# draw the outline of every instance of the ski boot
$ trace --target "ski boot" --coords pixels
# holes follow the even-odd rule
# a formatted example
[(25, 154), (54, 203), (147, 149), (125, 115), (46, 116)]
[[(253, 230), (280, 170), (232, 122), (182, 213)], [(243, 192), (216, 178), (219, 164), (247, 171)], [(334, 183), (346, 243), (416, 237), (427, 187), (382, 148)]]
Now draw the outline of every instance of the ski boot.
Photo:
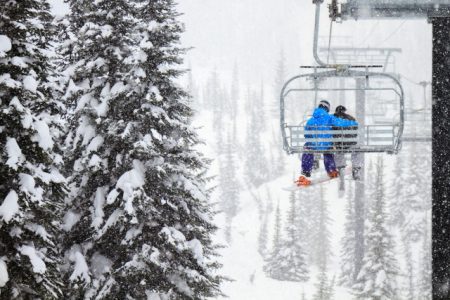
[(329, 179), (330, 177), (331, 179), (339, 177), (339, 172), (336, 170), (335, 170), (328, 172)]
[(297, 186), (307, 186), (311, 185), (311, 180), (310, 180), (306, 177), (310, 177), (312, 175), (309, 173), (305, 172), (304, 171), (300, 177), (299, 175), (299, 177), (295, 182)]

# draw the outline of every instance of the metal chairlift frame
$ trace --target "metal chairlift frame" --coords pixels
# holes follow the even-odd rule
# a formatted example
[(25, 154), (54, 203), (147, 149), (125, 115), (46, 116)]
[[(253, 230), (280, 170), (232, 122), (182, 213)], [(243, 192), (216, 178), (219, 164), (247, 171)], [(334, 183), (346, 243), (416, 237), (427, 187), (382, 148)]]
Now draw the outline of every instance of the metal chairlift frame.
[[(389, 74), (374, 72), (353, 70), (346, 68), (342, 69), (338, 68), (332, 70), (317, 72), (317, 67), (315, 67), (315, 72), (298, 75), (291, 78), (285, 83), (281, 91), (280, 98), (280, 123), (283, 140), (283, 148), (288, 154), (301, 153), (330, 153), (343, 152), (347, 153), (354, 152), (384, 152), (394, 154), (400, 150), (401, 146), (401, 138), (403, 133), (404, 119), (404, 94), (403, 89), (398, 79)], [(392, 91), (399, 97), (399, 106), (400, 116), (398, 124), (392, 123), (390, 129), (386, 129), (387, 125), (366, 125), (363, 132), (360, 130), (324, 130), (319, 132), (305, 132), (303, 125), (287, 125), (285, 115), (285, 98), (292, 92), (309, 92), (330, 91), (358, 91), (356, 90), (373, 91)], [(396, 87), (374, 88), (366, 86), (360, 89), (356, 88), (320, 88), (315, 85), (310, 88), (289, 88), (290, 84), (299, 79), (310, 78), (316, 81), (322, 78), (343, 78), (365, 78), (367, 81), (370, 77), (385, 78), (392, 80)], [(324, 139), (319, 137), (306, 139), (297, 136), (305, 134), (316, 134), (319, 136), (322, 134), (347, 135), (358, 134), (358, 139), (359, 145), (348, 149), (334, 149), (320, 150), (308, 149), (303, 145), (299, 147), (298, 142), (293, 143), (294, 138), (300, 142), (304, 142), (308, 141), (313, 142), (355, 142), (354, 138), (347, 138), (343, 137), (337, 138), (328, 138)], [(392, 130), (392, 142), (388, 145), (370, 145), (370, 130), (376, 134), (377, 133), (376, 126), (384, 127), (377, 132), (386, 133), (386, 130)], [(361, 136), (364, 131), (365, 133)]]
[[(283, 140), (283, 148), (288, 154), (301, 153), (331, 153), (342, 152), (346, 153), (351, 152), (385, 152), (391, 154), (395, 154), (400, 150), (404, 124), (404, 93), (403, 88), (399, 80), (394, 76), (388, 73), (374, 72), (369, 71), (369, 68), (378, 68), (383, 66), (373, 65), (339, 65), (341, 64), (330, 65), (323, 62), (318, 55), (319, 24), (320, 16), (320, 5), (323, 0), (312, 0), (316, 4), (315, 25), (313, 51), (314, 57), (319, 66), (306, 66), (303, 68), (313, 68), (314, 72), (295, 76), (289, 79), (284, 85), (281, 91), (280, 98), (280, 124)], [(293, 91), (314, 91), (317, 99), (317, 91), (357, 91), (359, 90), (391, 90), (399, 96), (400, 119), (398, 124), (392, 124), (392, 144), (379, 146), (370, 144), (364, 145), (364, 141), (368, 141), (370, 133), (369, 127), (364, 128), (357, 131), (351, 130), (341, 130), (328, 130), (331, 128), (326, 128), (312, 138), (308, 139), (309, 142), (317, 143), (324, 142), (354, 142), (354, 139), (344, 137), (349, 135), (358, 134), (358, 140), (359, 144), (348, 149), (337, 149), (317, 150), (306, 147), (293, 144), (293, 130), (296, 130), (296, 138), (298, 142), (307, 141), (298, 137), (304, 133), (304, 126), (294, 126), (286, 124), (285, 117), (285, 98)], [(363, 88), (333, 88), (325, 89), (317, 87), (317, 81), (324, 78), (365, 78), (367, 82), (370, 77), (386, 78), (391, 79), (398, 89), (394, 87), (388, 88), (371, 88), (367, 85)], [(287, 89), (290, 83), (301, 78), (310, 78), (314, 80), (314, 88)], [(333, 138), (320, 138), (319, 136), (324, 134), (341, 135), (339, 139)], [(323, 69), (332, 69), (330, 70), (317, 72), (317, 69)], [(365, 71), (353, 70), (362, 67)]]

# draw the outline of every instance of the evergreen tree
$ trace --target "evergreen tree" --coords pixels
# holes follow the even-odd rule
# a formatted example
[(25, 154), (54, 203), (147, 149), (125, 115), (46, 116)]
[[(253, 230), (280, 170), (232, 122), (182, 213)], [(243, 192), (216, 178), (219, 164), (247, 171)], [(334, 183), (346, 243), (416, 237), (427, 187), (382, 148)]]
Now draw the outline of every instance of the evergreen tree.
[(403, 254), (405, 259), (406, 265), (406, 271), (407, 277), (406, 275), (407, 282), (406, 286), (405, 291), (406, 296), (405, 299), (410, 300), (414, 300), (415, 298), (415, 281), (414, 274), (415, 270), (414, 267), (414, 263), (411, 250), (412, 242), (408, 240), (407, 236), (402, 236), (403, 250)]
[(325, 261), (322, 266), (319, 267), (319, 271), (317, 281), (315, 285), (316, 289), (316, 292), (313, 297), (313, 300), (332, 300), (334, 296), (334, 277), (333, 280), (329, 282), (329, 280), (327, 274), (327, 264)]
[(270, 116), (275, 119), (279, 119), (280, 101), (280, 95), (283, 85), (285, 84), (287, 71), (286, 68), (286, 61), (284, 51), (282, 48), (280, 51), (280, 56), (275, 69), (275, 76), (273, 88), (274, 88), (274, 95), (273, 99), (275, 99), (271, 103), (269, 107), (270, 112)]
[(207, 81), (206, 87), (205, 87), (203, 95), (203, 107), (212, 111), (217, 110), (220, 103), (219, 99), (220, 95), (220, 88), (221, 90), (219, 76), (216, 69), (214, 69), (211, 73)]
[(240, 150), (239, 140), (237, 134), (237, 119), (239, 112), (240, 96), (239, 77), (239, 73), (237, 64), (236, 63), (233, 70), (230, 97), (229, 102), (230, 107), (229, 112), (230, 110), (230, 114), (232, 125), (231, 124), (232, 136), (232, 143), (235, 150)]
[(50, 63), (50, 45), (54, 39), (54, 29), (51, 24), (52, 20), (49, 3), (45, 0), (3, 1), (0, 13), (0, 142), (0, 226), (1, 230), (0, 255), (0, 299), (58, 299), (62, 297), (61, 291), (62, 285), (59, 268), (60, 256), (57, 247), (57, 242), (60, 235), (59, 222), (65, 192), (64, 179), (59, 170), (62, 160), (59, 144), (55, 142), (60, 132), (61, 119), (58, 115), (64, 114), (63, 107), (54, 99), (53, 68)]
[(200, 107), (200, 102), (199, 104), (200, 99), (198, 91), (198, 88), (194, 79), (191, 65), (189, 62), (189, 68), (187, 72), (187, 87), (186, 89), (191, 98), (191, 106), (197, 109)]
[(177, 14), (173, 0), (115, 0), (103, 1), (71, 0), (70, 31), (76, 38), (67, 43), (72, 53), (69, 68), (71, 79), (66, 96), (72, 109), (70, 133), (67, 140), (68, 148), (67, 170), (74, 173), (70, 180), (72, 193), (66, 218), (71, 220), (65, 244), (71, 265), (67, 267), (67, 275), (73, 284), (67, 290), (67, 298), (78, 299), (140, 299), (160, 296), (169, 299), (203, 299), (220, 295), (219, 285), (221, 280), (216, 271), (219, 266), (215, 259), (215, 248), (210, 235), (216, 228), (211, 222), (212, 212), (208, 202), (208, 194), (204, 188), (206, 181), (204, 174), (208, 162), (194, 149), (199, 139), (189, 126), (192, 114), (187, 94), (174, 83), (175, 79), (183, 73), (178, 69), (184, 49), (178, 47), (182, 26), (177, 20)]
[(248, 181), (255, 186), (259, 186), (265, 182), (269, 177), (269, 171), (266, 157), (264, 154), (265, 152), (264, 147), (261, 141), (261, 121), (257, 113), (257, 109), (252, 109), (248, 125), (247, 126), (246, 151), (244, 168), (244, 172)]
[(345, 227), (344, 235), (341, 240), (341, 271), (339, 280), (339, 284), (347, 287), (351, 287), (355, 282), (358, 270), (356, 270), (355, 261), (356, 258), (355, 253), (356, 247), (355, 234), (356, 224), (355, 220), (354, 199), (353, 187), (351, 184), (347, 190), (346, 218), (344, 229)]
[(331, 250), (331, 233), (329, 227), (331, 220), (329, 216), (328, 202), (324, 193), (323, 186), (319, 186), (319, 198), (317, 202), (317, 206), (315, 207), (317, 215), (317, 226), (313, 230), (312, 235), (313, 251), (313, 260), (316, 265), (320, 267), (326, 263), (332, 255)]
[(296, 205), (297, 200), (295, 192), (290, 192), (290, 207), (286, 224), (286, 238), (281, 245), (281, 250), (279, 254), (279, 267), (281, 268), (282, 280), (289, 281), (307, 281), (309, 277), (306, 263), (304, 247), (302, 244), (304, 237), (300, 235), (300, 232), (296, 225), (298, 216), (297, 213)]
[(283, 143), (282, 138), (278, 131), (275, 131), (272, 127), (272, 150), (274, 146), (275, 150), (276, 148), (275, 155), (271, 149), (271, 164), (273, 171), (272, 170), (272, 175), (275, 179), (276, 178), (283, 175), (285, 170), (285, 160), (286, 154), (283, 149)]
[(264, 258), (266, 257), (267, 253), (268, 230), (267, 225), (268, 227), (268, 218), (267, 214), (264, 214), (260, 224), (258, 239), (258, 253)]
[(316, 232), (318, 227), (319, 221), (319, 213), (317, 209), (317, 199), (314, 194), (315, 190), (311, 188), (306, 189), (301, 189), (298, 193), (298, 199), (301, 204), (298, 209), (298, 219), (296, 223), (298, 229), (301, 235), (304, 236), (304, 242), (305, 248), (307, 255), (307, 259), (308, 265), (314, 264), (315, 253), (316, 251), (315, 244)]
[(230, 134), (228, 137), (228, 142), (225, 147), (225, 161), (222, 166), (220, 172), (220, 196), (221, 210), (225, 213), (226, 219), (226, 230), (225, 228), (227, 242), (230, 243), (231, 241), (231, 227), (233, 218), (236, 216), (238, 208), (239, 194), (239, 185), (236, 177), (235, 158), (233, 152)]
[[(401, 233), (407, 243), (412, 242), (417, 242), (422, 235), (423, 226), (422, 225), (422, 220), (416, 216), (424, 211), (423, 201), (427, 198), (427, 193), (423, 187), (427, 186), (425, 180), (430, 180), (424, 174), (424, 169), (422, 166), (425, 162), (417, 146), (413, 142), (411, 148), (405, 148), (408, 158), (406, 168), (402, 168), (402, 165), (397, 166), (395, 171), (397, 179), (394, 181), (399, 184), (393, 186), (394, 194), (392, 204), (394, 213), (393, 218), (393, 222), (401, 231)], [(405, 186), (404, 182), (407, 182), (407, 186)], [(429, 182), (428, 186), (432, 183)]]
[(430, 232), (431, 230), (430, 225), (429, 214), (426, 213), (424, 217), (424, 228), (425, 226), (424, 234), (422, 238), (422, 248), (420, 253), (421, 261), (419, 272), (418, 293), (421, 299), (432, 299), (431, 291), (432, 289), (431, 283), (432, 267), (431, 240), (431, 236)]
[(265, 100), (264, 83), (265, 82), (261, 81), (259, 95), (253, 94), (254, 99), (252, 101), (253, 105), (254, 117), (255, 121), (258, 125), (260, 131), (264, 133), (267, 128), (267, 121), (265, 109)]
[(363, 262), (363, 266), (358, 275), (357, 282), (354, 286), (354, 292), (357, 297), (364, 299), (398, 299), (396, 289), (396, 277), (398, 273), (397, 261), (393, 252), (394, 248), (394, 241), (392, 236), (387, 229), (387, 218), (385, 210), (386, 201), (385, 196), (385, 189), (383, 179), (383, 162), (380, 156), (376, 166), (375, 181), (375, 185), (371, 195), (372, 203), (369, 219), (370, 224), (366, 239), (367, 245)]
[(273, 242), (271, 251), (267, 259), (263, 269), (267, 276), (274, 279), (279, 280), (283, 280), (282, 268), (280, 268), (280, 255), (282, 242), (281, 239), (281, 219), (279, 203), (278, 201), (277, 205), (275, 217), (275, 224)]
[[(231, 86), (230, 97), (229, 106), (230, 104), (229, 110), (232, 121), (236, 121), (237, 116), (239, 112), (240, 87), (239, 86), (239, 73), (238, 66), (235, 62), (233, 70)], [(234, 126), (233, 128), (234, 132), (236, 129)]]

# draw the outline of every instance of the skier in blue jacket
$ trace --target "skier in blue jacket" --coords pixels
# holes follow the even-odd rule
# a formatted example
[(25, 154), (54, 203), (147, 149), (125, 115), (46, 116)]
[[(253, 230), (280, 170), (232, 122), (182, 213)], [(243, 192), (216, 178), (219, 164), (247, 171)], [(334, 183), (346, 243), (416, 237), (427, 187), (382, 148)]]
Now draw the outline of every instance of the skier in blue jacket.
[[(307, 122), (305, 128), (305, 138), (324, 139), (332, 139), (333, 135), (328, 133), (318, 134), (317, 131), (328, 131), (332, 130), (332, 127), (345, 127), (356, 126), (359, 124), (355, 121), (342, 119), (329, 114), (330, 108), (330, 103), (325, 100), (321, 100), (317, 108), (314, 110), (313, 115)], [(301, 175), (296, 182), (299, 185), (310, 185), (311, 181), (307, 178), (311, 176), (311, 172), (314, 161), (314, 154), (310, 153), (303, 153), (302, 158), (302, 168)], [(332, 178), (338, 177), (338, 172), (335, 163), (333, 153), (324, 153), (324, 165), (329, 177)], [(314, 150), (326, 150), (331, 149), (333, 145), (332, 141), (322, 141), (318, 142), (312, 141), (307, 141), (304, 147)], [(316, 131), (308, 135), (307, 131)]]

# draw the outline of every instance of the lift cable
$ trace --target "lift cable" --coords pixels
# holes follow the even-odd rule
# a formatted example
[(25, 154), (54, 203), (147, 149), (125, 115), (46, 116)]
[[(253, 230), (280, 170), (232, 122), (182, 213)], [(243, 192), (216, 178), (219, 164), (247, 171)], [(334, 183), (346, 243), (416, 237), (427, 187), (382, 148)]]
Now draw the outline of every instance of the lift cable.
[(393, 37), (401, 28), (405, 23), (407, 21), (405, 20), (388, 36), (388, 37), (380, 43), (378, 43), (378, 45), (382, 45), (383, 44)]
[(361, 44), (361, 46), (364, 46), (365, 42), (371, 37), (375, 29), (379, 23), (379, 21), (377, 21), (372, 27), (372, 29), (370, 30), (368, 35), (366, 36)]

